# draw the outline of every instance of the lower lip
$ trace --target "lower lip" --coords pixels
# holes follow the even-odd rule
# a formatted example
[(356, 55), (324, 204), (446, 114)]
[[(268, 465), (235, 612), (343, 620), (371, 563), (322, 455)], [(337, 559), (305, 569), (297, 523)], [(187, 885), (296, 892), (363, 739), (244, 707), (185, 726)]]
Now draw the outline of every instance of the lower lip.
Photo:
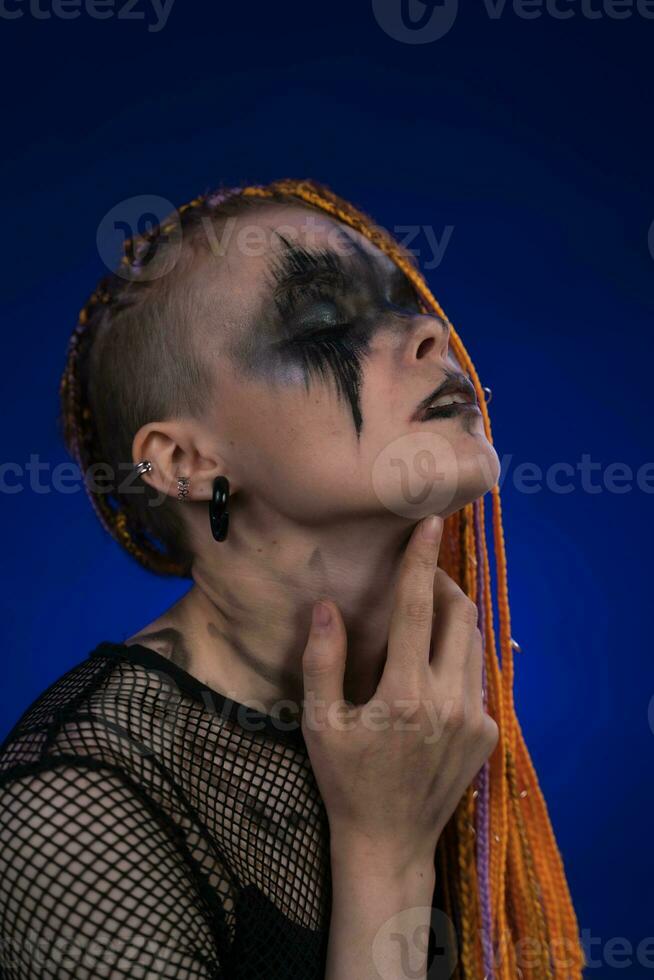
[(474, 414), (481, 415), (480, 409), (476, 403), (453, 403), (448, 405), (430, 409), (421, 421), (428, 421), (434, 419), (445, 419), (467, 414)]

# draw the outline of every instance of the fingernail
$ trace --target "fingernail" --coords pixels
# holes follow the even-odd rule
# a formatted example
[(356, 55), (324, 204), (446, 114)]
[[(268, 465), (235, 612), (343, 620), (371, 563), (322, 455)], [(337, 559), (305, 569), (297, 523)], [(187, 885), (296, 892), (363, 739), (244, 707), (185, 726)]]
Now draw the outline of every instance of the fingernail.
[(313, 608), (313, 625), (318, 628), (324, 628), (328, 626), (331, 620), (331, 611), (328, 606), (321, 602), (317, 602)]
[(441, 519), (438, 515), (432, 515), (423, 521), (422, 532), (426, 540), (432, 542), (436, 540)]

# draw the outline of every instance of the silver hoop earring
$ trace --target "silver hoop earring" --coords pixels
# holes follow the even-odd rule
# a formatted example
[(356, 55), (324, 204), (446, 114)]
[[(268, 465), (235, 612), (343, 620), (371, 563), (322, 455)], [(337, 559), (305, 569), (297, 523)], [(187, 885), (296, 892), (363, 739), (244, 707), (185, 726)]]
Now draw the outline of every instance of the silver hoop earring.
[(149, 460), (145, 459), (140, 461), (135, 465), (135, 469), (137, 474), (141, 475), (144, 473), (148, 473), (153, 469), (152, 464)]
[(177, 497), (181, 500), (185, 499), (189, 492), (189, 477), (185, 476), (180, 476), (177, 481), (178, 491)]

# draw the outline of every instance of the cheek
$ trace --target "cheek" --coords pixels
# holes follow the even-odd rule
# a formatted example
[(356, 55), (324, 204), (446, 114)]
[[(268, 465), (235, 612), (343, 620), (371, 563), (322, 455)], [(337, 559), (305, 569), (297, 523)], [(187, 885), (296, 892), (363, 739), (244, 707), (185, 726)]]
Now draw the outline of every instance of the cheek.
[(300, 382), (296, 387), (247, 385), (233, 391), (225, 421), (229, 444), (239, 482), (256, 496), (268, 499), (271, 505), (290, 516), (312, 519), (312, 515), (326, 512), (357, 492), (359, 449), (348, 411), (328, 385), (315, 383), (307, 392)]
[(401, 372), (393, 370), (388, 358), (373, 355), (364, 367), (360, 397), (363, 422), (361, 437), (362, 449), (369, 453), (379, 454), (383, 447), (410, 428), (409, 419), (414, 406), (420, 398), (420, 391), (412, 391), (405, 378), (400, 382)]
[(352, 428), (339, 423), (332, 425), (309, 417), (301, 424), (287, 424), (279, 434), (270, 432), (270, 440), (261, 439), (258, 452), (251, 462), (247, 478), (249, 484), (258, 496), (267, 500), (272, 509), (297, 522), (310, 524), (337, 520), (339, 516), (350, 513), (368, 497), (366, 474), (362, 472), (356, 448), (352, 443)]
[(301, 412), (306, 410), (310, 403), (320, 401), (334, 389), (333, 372), (327, 358), (316, 356), (312, 357), (308, 355), (304, 358), (300, 352), (280, 352), (271, 347), (262, 350), (252, 357), (241, 373), (245, 386), (257, 392), (262, 398), (276, 401), (297, 400), (297, 410)]
[(270, 387), (282, 389), (288, 389), (292, 393), (298, 389), (305, 390), (306, 373), (300, 364), (290, 359), (284, 359), (271, 356), (262, 366), (261, 377)]

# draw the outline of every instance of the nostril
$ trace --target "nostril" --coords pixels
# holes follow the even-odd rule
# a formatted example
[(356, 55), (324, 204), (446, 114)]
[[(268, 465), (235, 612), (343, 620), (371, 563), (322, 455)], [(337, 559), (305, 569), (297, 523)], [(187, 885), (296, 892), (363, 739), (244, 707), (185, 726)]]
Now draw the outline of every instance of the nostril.
[(417, 350), (416, 355), (417, 359), (422, 357), (429, 352), (434, 343), (434, 337), (428, 337), (423, 340), (420, 344)]

